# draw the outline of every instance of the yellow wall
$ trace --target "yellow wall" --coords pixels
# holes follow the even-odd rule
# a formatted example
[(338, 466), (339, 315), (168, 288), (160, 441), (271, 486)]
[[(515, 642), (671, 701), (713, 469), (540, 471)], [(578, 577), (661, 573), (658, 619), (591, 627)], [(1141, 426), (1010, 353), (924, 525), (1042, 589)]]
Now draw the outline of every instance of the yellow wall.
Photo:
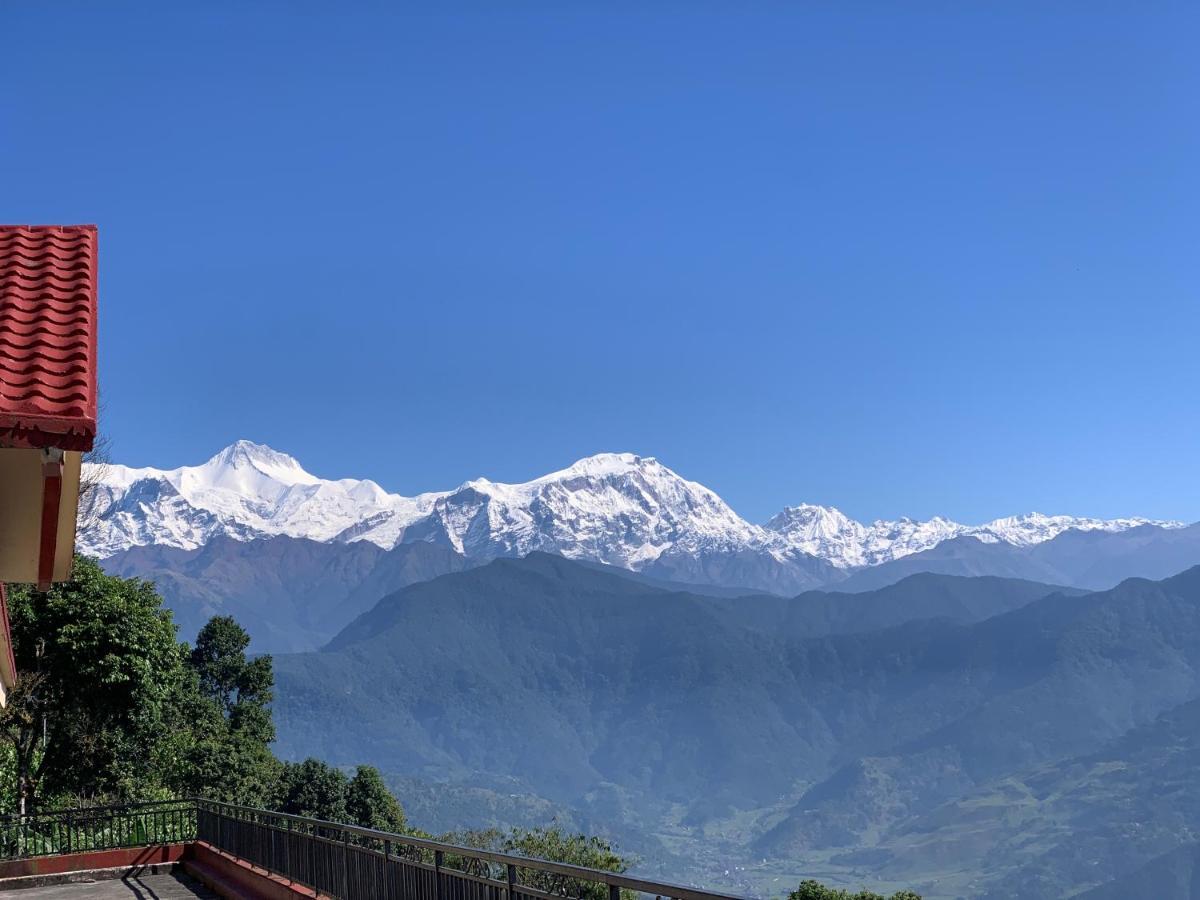
[[(10, 583), (33, 583), (37, 581), (40, 543), (42, 500), (42, 458), (39, 450), (4, 448), (0, 450), (0, 581)], [(58, 518), (58, 532), (53, 581), (69, 580), (73, 556), (81, 460), (79, 452), (67, 452), (64, 456), (63, 486)]]

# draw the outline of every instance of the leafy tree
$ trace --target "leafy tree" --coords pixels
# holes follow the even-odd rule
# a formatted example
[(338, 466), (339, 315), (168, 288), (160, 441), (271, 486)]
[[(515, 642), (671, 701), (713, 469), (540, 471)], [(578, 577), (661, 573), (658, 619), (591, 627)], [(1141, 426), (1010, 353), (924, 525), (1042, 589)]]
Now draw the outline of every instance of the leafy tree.
[[(106, 575), (95, 561), (77, 557), (73, 579), (44, 593), (27, 586), (14, 586), (9, 593), (14, 652), (19, 674), (7, 707), (0, 712), (0, 800), (26, 814), (49, 797), (112, 801), (198, 795), (391, 832), (419, 834), (407, 825), (404, 811), (374, 767), (358, 766), (353, 778), (317, 759), (281, 764), (269, 750), (275, 733), (270, 710), (274, 681), (271, 657), (247, 658), (249, 636), (231, 617), (215, 617), (201, 630), (193, 649), (177, 640), (171, 615), (149, 582)], [(483, 832), (464, 839), (473, 845), (615, 872), (625, 871), (626, 863), (606, 841), (553, 828)], [(594, 900), (609, 900), (605, 887), (523, 869), (522, 880), (532, 888)]]
[(19, 674), (7, 708), (0, 712), (0, 736), (7, 742), (0, 789), (16, 798), (8, 807), (25, 814), (49, 796), (100, 801), (200, 795), (253, 806), (279, 805), (286, 811), (391, 830), (404, 828), (404, 814), (375, 769), (360, 769), (352, 783), (343, 773), (315, 760), (285, 767), (271, 754), (273, 678), (271, 657), (246, 658), (250, 635), (230, 617), (215, 617), (200, 631), (194, 649), (178, 642), (171, 617), (150, 582), (106, 575), (95, 561), (79, 557), (71, 580), (44, 593), (27, 586), (13, 586), (9, 593), (14, 650)]
[(349, 781), (344, 773), (315, 758), (309, 758), (300, 763), (284, 763), (280, 774), (275, 801), (277, 811), (335, 822), (346, 822), (348, 817), (346, 800)]
[(211, 619), (200, 631), (190, 657), (191, 666), (198, 674), (201, 692), (219, 702), (231, 718), (237, 709), (264, 708), (272, 700), (273, 676), (271, 659), (268, 655), (247, 661), (246, 652), (251, 637), (232, 617), (218, 616)]
[(164, 780), (176, 795), (198, 795), (255, 806), (266, 805), (277, 788), (280, 766), (268, 747), (275, 735), (269, 704), (272, 698), (273, 678), (271, 657), (245, 658), (250, 636), (230, 617), (215, 617), (200, 631), (196, 646), (188, 656), (188, 674), (172, 704), (176, 721), (160, 765)]
[[(618, 854), (610, 843), (602, 838), (569, 832), (558, 826), (531, 829), (512, 829), (506, 834), (494, 829), (449, 835), (448, 840), (462, 845), (565, 863), (616, 873), (626, 872), (629, 863)], [(553, 894), (565, 895), (582, 900), (609, 900), (608, 886), (588, 881), (566, 878), (532, 869), (521, 869), (520, 876), (522, 884)], [(622, 890), (623, 900), (632, 900), (633, 892)]]
[(346, 805), (349, 821), (362, 827), (393, 833), (403, 833), (407, 827), (406, 817), (400, 803), (387, 787), (377, 769), (371, 766), (359, 765), (347, 788)]
[(825, 886), (814, 880), (807, 880), (800, 883), (798, 889), (789, 894), (788, 900), (921, 900), (919, 895), (907, 890), (897, 892), (888, 897), (865, 889), (853, 894), (843, 889), (836, 889)]
[(77, 557), (72, 580), (43, 592), (18, 584), (8, 592), (14, 650), (19, 676), (9, 705), (0, 715), (0, 733), (12, 745), (19, 812), (30, 812), (42, 797), (53, 794), (93, 797), (105, 795), (144, 796), (154, 780), (150, 768), (168, 716), (168, 704), (184, 675), (182, 648), (176, 640), (171, 616), (149, 582), (107, 576), (93, 560)]

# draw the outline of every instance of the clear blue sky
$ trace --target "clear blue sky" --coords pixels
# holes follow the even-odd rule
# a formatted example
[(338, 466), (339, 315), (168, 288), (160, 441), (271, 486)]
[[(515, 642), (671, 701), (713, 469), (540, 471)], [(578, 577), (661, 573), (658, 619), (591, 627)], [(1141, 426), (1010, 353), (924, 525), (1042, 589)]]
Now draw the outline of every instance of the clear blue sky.
[(505, 4), (390, 5), (278, 3), (5, 3), (0, 13), (7, 76), (0, 97), (0, 221), (99, 223), (102, 255), (102, 394), (117, 461), (168, 466), (199, 461), (239, 436), (273, 444), (323, 476), (369, 476), (395, 491), (447, 488), (475, 475), (519, 481), (603, 449), (645, 453), (714, 488), (751, 520), (798, 501), (832, 503), (859, 517), (944, 514), (973, 521), (1024, 510), (1200, 518), (1200, 255), (1200, 61), (1196, 5), (1135, 3), (756, 4)]

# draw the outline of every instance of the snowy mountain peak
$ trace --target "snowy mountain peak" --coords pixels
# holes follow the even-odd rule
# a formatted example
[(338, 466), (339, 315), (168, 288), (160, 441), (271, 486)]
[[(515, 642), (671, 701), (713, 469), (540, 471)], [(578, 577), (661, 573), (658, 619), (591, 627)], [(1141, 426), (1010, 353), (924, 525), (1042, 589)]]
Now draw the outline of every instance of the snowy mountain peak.
[(466, 482), (448, 496), (452, 497), (460, 491), (467, 492), (471, 491), (486, 495), (498, 501), (519, 503), (544, 493), (552, 485), (567, 491), (585, 494), (591, 491), (611, 489), (601, 483), (611, 481), (615, 484), (622, 479), (635, 475), (641, 476), (645, 485), (654, 482), (660, 484), (673, 483), (717, 497), (701, 485), (688, 482), (661, 464), (654, 457), (643, 457), (630, 453), (601, 453), (581, 459), (564, 469), (554, 471), (522, 483), (502, 483), (480, 478)]
[(829, 507), (812, 504), (803, 503), (798, 505), (786, 507), (768, 521), (764, 527), (775, 532), (791, 535), (801, 538), (810, 538), (820, 534), (834, 534), (849, 528), (856, 523), (835, 507)]
[(1185, 523), (1132, 517), (1112, 519), (1103, 519), (1062, 515), (1047, 515), (1035, 512), (997, 519), (969, 531), (982, 540), (997, 540), (1020, 546), (1026, 546), (1052, 539), (1066, 530), (1099, 531), (1122, 531), (1148, 525), (1162, 527), (1181, 527)]
[(89, 500), (97, 524), (78, 537), (81, 551), (103, 557), (133, 546), (155, 544), (195, 550), (219, 534), (244, 540), (281, 534), (327, 542), (364, 519), (412, 502), (386, 493), (373, 482), (356, 480), (326, 481), (306, 472), (295, 458), (264, 445), (240, 439), (202, 464), (168, 470), (111, 465), (95, 470), (103, 479)]
[(539, 481), (563, 480), (573, 477), (586, 477), (601, 478), (609, 476), (626, 474), (632, 471), (648, 469), (666, 469), (653, 457), (642, 457), (632, 453), (601, 453), (580, 459), (565, 469), (540, 477)]
[(223, 487), (234, 490), (257, 492), (267, 480), (281, 485), (318, 484), (320, 480), (304, 470), (295, 458), (264, 445), (245, 440), (238, 440), (221, 451), (199, 467), (184, 467), (196, 483), (212, 487)]
[(395, 521), (382, 521), (375, 527), (353, 536), (387, 546), (397, 541), (425, 540), (442, 543), (472, 558), (519, 555), (541, 551), (635, 568), (650, 563), (668, 549), (705, 546), (732, 549), (761, 544), (761, 531), (738, 517), (717, 495), (702, 485), (685, 480), (653, 458), (629, 453), (602, 453), (582, 459), (569, 466), (523, 483), (507, 484), (478, 478), (432, 500), (427, 516), (397, 529)]
[(1119, 531), (1144, 525), (1179, 527), (1183, 523), (1131, 518), (1108, 520), (1031, 513), (998, 519), (978, 526), (964, 525), (941, 516), (922, 521), (904, 517), (894, 520), (877, 520), (867, 525), (850, 518), (836, 508), (801, 504), (786, 508), (767, 522), (764, 528), (776, 534), (790, 546), (827, 560), (842, 569), (874, 565), (929, 549), (946, 540), (966, 536), (988, 543), (1000, 541), (1018, 546), (1027, 546), (1049, 540), (1069, 529)]
[(291, 470), (304, 471), (299, 463), (294, 457), (263, 444), (242, 439), (236, 441), (216, 454), (206, 462), (205, 466), (244, 467), (268, 468), (283, 471)]
[(827, 560), (840, 567), (851, 567), (869, 564), (864, 545), (868, 537), (868, 528), (835, 508), (803, 503), (785, 508), (765, 524), (764, 529), (776, 535), (786, 545)]
[(724, 559), (769, 558), (784, 567), (822, 560), (844, 569), (873, 565), (930, 548), (945, 540), (962, 536), (1023, 546), (1048, 540), (1069, 529), (1118, 531), (1143, 525), (1174, 525), (1140, 519), (1098, 520), (1028, 513), (970, 527), (937, 516), (923, 522), (907, 518), (862, 524), (833, 507), (804, 504), (788, 507), (760, 527), (744, 520), (707, 486), (685, 479), (653, 457), (626, 452), (599, 453), (527, 482), (508, 484), (476, 478), (451, 491), (407, 497), (391, 494), (370, 480), (324, 480), (307, 472), (293, 456), (243, 439), (199, 465), (167, 470), (112, 465), (98, 471), (103, 481), (92, 496), (96, 523), (78, 539), (81, 551), (104, 557), (133, 546), (156, 544), (194, 550), (218, 535), (243, 540), (279, 535), (329, 542), (369, 541), (385, 548), (418, 540), (439, 543), (476, 560), (523, 554), (538, 550), (637, 569), (665, 560), (722, 555)]

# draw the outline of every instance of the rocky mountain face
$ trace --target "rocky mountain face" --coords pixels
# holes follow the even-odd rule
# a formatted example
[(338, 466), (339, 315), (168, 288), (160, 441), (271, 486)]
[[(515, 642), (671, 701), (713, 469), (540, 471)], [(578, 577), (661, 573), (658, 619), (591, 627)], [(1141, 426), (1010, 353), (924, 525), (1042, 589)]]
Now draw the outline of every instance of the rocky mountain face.
[(90, 499), (93, 525), (79, 540), (82, 551), (104, 558), (142, 545), (196, 550), (219, 536), (241, 541), (280, 536), (337, 544), (369, 543), (385, 549), (420, 542), (441, 546), (475, 562), (547, 551), (572, 559), (596, 561), (683, 581), (732, 585), (788, 593), (837, 580), (842, 573), (903, 558), (961, 537), (1018, 547), (1040, 544), (1068, 530), (1119, 532), (1146, 524), (1166, 528), (1178, 524), (1134, 519), (1103, 520), (1031, 514), (968, 527), (939, 517), (923, 522), (906, 519), (863, 524), (830, 507), (804, 505), (786, 508), (762, 526), (745, 521), (712, 490), (682, 477), (654, 458), (625, 453), (602, 453), (526, 483), (510, 485), (477, 478), (452, 490), (407, 497), (388, 493), (371, 480), (323, 480), (307, 472), (294, 458), (264, 446), (240, 440), (203, 464), (170, 470), (113, 465), (92, 473), (101, 482)]

